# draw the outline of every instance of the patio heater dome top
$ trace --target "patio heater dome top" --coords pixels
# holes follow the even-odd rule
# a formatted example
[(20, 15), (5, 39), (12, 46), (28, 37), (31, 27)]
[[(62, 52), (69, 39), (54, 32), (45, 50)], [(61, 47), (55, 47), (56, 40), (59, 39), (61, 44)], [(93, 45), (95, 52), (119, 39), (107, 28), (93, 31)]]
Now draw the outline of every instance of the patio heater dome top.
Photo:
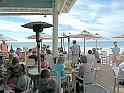
[(53, 25), (45, 22), (37, 21), (36, 22), (32, 22), (22, 25), (21, 26), (25, 28), (33, 29), (34, 32), (42, 32), (44, 28), (48, 28), (53, 27)]

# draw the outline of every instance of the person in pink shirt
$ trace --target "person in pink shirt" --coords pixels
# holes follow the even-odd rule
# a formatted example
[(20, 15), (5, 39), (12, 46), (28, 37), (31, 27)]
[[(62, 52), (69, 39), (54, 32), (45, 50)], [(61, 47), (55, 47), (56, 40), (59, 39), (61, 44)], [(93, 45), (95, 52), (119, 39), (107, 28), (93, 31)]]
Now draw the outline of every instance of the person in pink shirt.
[(48, 68), (48, 64), (49, 64), (45, 59), (45, 58), (44, 54), (41, 54), (41, 68)]
[(5, 57), (8, 57), (8, 47), (7, 43), (4, 42), (6, 41), (2, 41), (1, 47), (0, 48), (2, 52)]
[(90, 72), (92, 67), (92, 65), (91, 64), (87, 62), (87, 57), (84, 55), (83, 54), (80, 58), (81, 66), (80, 64), (79, 71), (79, 76), (83, 77), (83, 74), (86, 72)]
[[(80, 64), (78, 76), (82, 78), (83, 78), (84, 73), (86, 72), (90, 72), (92, 67), (92, 65), (88, 62), (87, 61), (87, 57), (85, 55), (81, 55), (80, 58), (81, 66)], [(79, 93), (80, 89), (79, 82), (76, 82), (76, 92)], [(83, 82), (81, 79), (80, 82)]]

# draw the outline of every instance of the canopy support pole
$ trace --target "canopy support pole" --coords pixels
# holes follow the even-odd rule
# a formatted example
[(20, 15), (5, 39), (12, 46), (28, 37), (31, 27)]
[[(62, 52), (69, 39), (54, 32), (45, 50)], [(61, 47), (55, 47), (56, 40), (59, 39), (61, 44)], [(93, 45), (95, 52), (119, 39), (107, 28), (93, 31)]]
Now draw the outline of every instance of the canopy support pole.
[(58, 47), (58, 16), (57, 5), (56, 1), (57, 3), (57, 0), (54, 1), (53, 10), (53, 47), (52, 45), (53, 51), (53, 55), (55, 59), (58, 55), (58, 51), (57, 53)]

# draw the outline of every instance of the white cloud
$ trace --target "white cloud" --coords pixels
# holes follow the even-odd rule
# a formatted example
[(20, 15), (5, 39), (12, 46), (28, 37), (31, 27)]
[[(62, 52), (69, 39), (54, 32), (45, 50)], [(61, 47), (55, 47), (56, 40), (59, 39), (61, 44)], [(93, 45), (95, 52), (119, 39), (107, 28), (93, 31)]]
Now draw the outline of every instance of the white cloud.
[[(77, 0), (76, 4), (73, 7), (70, 11), (69, 13), (64, 14), (60, 14), (59, 17), (59, 24), (68, 25), (70, 25), (71, 28), (74, 28), (74, 30), (67, 30), (66, 33), (70, 33), (74, 34), (79, 33), (85, 29), (92, 33), (96, 33), (96, 32), (108, 37), (109, 37), (113, 34), (119, 33), (123, 33), (124, 13), (124, 5), (123, 7), (124, 0), (113, 0), (108, 3), (104, 4), (99, 2), (99, 3), (94, 0)], [(29, 29), (23, 28), (20, 26), (25, 23), (19, 22), (11, 22), (6, 20), (2, 20), (1, 18), (0, 23), (0, 29), (3, 30), (7, 30), (15, 32), (24, 32), (29, 31)], [(44, 17), (44, 15), (34, 15), (29, 16), (18, 16), (18, 17), (27, 19), (33, 21), (44, 21), (52, 24), (53, 22), (52, 16), (51, 15), (47, 15), (47, 17)], [(44, 31), (43, 32), (47, 34), (52, 35), (52, 28), (48, 29), (44, 29)], [(96, 20), (93, 22), (91, 22), (91, 20)], [(91, 29), (96, 29), (96, 31), (95, 31)], [(58, 33), (61, 34), (60, 30)], [(30, 31), (32, 31), (31, 29)], [(85, 21), (82, 21), (83, 20)], [(87, 21), (89, 22), (86, 22)]]

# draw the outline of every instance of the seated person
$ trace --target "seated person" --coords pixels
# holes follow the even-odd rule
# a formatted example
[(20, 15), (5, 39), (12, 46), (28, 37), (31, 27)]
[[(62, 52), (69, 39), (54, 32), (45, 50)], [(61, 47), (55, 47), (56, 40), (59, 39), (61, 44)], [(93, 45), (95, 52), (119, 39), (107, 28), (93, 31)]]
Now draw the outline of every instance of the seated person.
[(15, 50), (10, 50), (10, 54), (14, 55), (12, 56), (14, 57), (18, 57), (16, 53), (15, 54)]
[(18, 57), (20, 57), (22, 49), (21, 51), (21, 48), (17, 48), (15, 52), (16, 53)]
[(37, 53), (38, 52), (34, 51), (33, 50), (32, 55), (29, 56), (29, 59), (35, 59), (35, 64), (37, 64)]
[(46, 56), (45, 54), (45, 58), (48, 63), (50, 64), (48, 66), (51, 70), (53, 68), (54, 64), (53, 55), (51, 54), (51, 50), (46, 50), (47, 54)]
[(79, 76), (82, 77), (83, 77), (84, 72), (90, 72), (92, 67), (90, 63), (87, 62), (87, 57), (84, 55), (83, 54), (80, 58), (81, 64), (79, 68)]
[(5, 61), (5, 65), (8, 66), (12, 64), (13, 55), (11, 54), (9, 54), (9, 59), (6, 59)]
[(48, 68), (48, 64), (49, 64), (45, 59), (45, 58), (44, 54), (41, 54), (41, 68)]
[(88, 54), (86, 55), (88, 63), (91, 63), (89, 64), (93, 65), (93, 62), (97, 60), (96, 59), (94, 55), (93, 55), (91, 50), (88, 50)]
[(41, 74), (38, 86), (38, 93), (60, 93), (60, 90), (58, 86), (59, 86), (56, 80), (52, 78), (50, 78), (50, 74), (49, 70), (45, 69), (44, 68), (41, 72)]
[(16, 84), (14, 84), (12, 83), (8, 85), (16, 92), (14, 93), (19, 93), (26, 90), (27, 86), (27, 76), (25, 75), (26, 71), (25, 69), (26, 69), (24, 64), (19, 64), (15, 66), (13, 70), (14, 74), (14, 75), (16, 78)]
[(119, 77), (118, 81), (120, 85), (121, 84), (124, 85), (124, 60), (119, 66), (117, 77), (118, 79)]
[(34, 50), (30, 49), (29, 50), (27, 55), (28, 57), (32, 55), (32, 51)]
[(60, 47), (59, 49), (59, 53), (62, 53), (63, 55), (63, 50), (64, 52), (63, 47)]
[[(89, 63), (87, 63), (87, 57), (84, 55), (83, 54), (80, 58), (80, 60), (81, 64), (79, 68), (79, 72), (78, 76), (80, 77), (84, 77), (83, 76), (85, 72), (90, 72), (92, 67), (93, 66)], [(79, 91), (79, 84), (80, 83), (76, 82), (76, 87), (78, 93)]]
[(65, 56), (61, 55), (58, 57), (58, 60), (57, 64), (54, 65), (53, 69), (57, 74), (58, 77), (61, 77), (65, 75), (64, 72), (64, 64), (63, 66), (64, 61), (64, 57)]
[(14, 59), (13, 57), (12, 64), (8, 67), (7, 68), (7, 69), (5, 81), (5, 85), (9, 85), (11, 83), (16, 84), (16, 77), (14, 75), (13, 71), (15, 66), (19, 64), (19, 60), (16, 56)]

